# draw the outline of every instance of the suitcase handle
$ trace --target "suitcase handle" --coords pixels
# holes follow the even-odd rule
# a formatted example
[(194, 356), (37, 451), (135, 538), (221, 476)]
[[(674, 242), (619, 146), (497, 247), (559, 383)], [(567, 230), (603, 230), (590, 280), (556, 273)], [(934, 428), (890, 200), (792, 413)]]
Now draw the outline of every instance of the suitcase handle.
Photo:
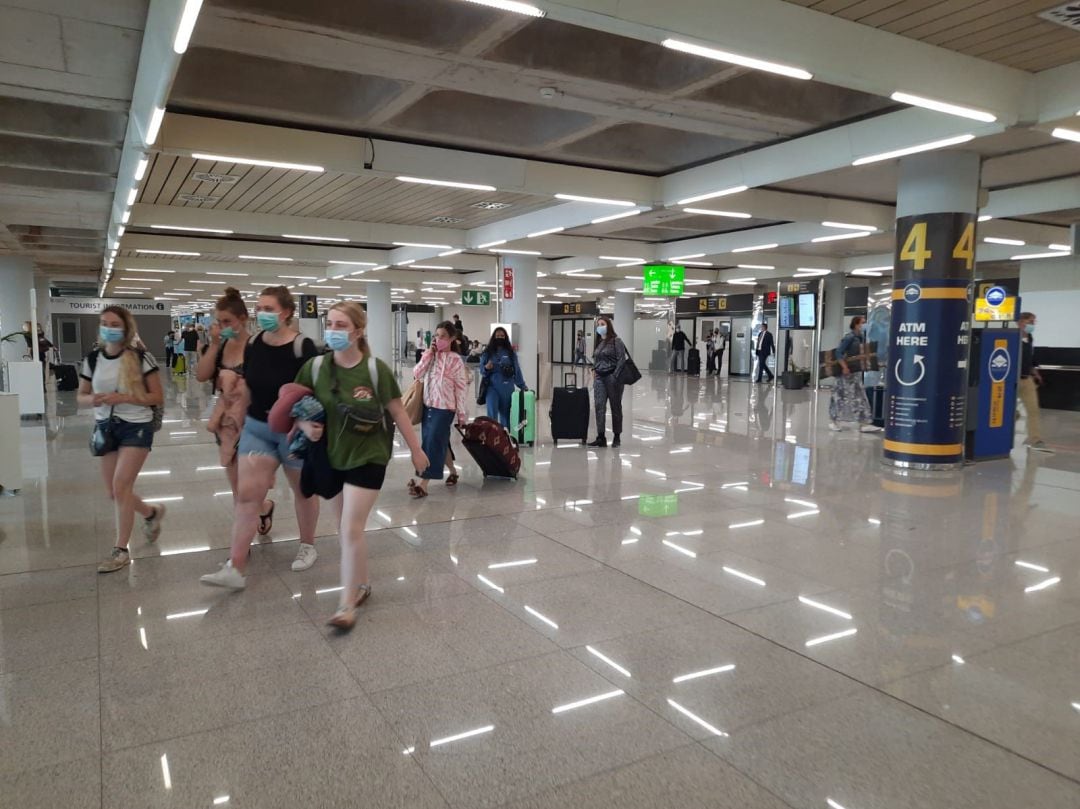
[[(563, 380), (564, 384), (564, 387), (578, 387), (578, 378), (576, 372), (564, 372), (564, 376)], [(571, 378), (573, 379), (573, 385), (569, 384), (567, 380)]]

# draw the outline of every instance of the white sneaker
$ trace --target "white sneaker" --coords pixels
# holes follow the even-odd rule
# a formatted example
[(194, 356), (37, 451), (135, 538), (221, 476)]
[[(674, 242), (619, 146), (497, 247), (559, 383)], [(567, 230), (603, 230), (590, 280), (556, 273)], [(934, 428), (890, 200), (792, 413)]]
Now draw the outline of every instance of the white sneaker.
[(213, 586), (218, 586), (236, 590), (243, 590), (246, 586), (246, 577), (238, 571), (231, 565), (231, 561), (227, 561), (217, 572), (200, 576), (200, 582)]
[(145, 538), (148, 542), (152, 543), (156, 541), (160, 535), (162, 528), (162, 522), (166, 512), (166, 506), (159, 504), (153, 504), (154, 514), (150, 517), (144, 519), (143, 529)]
[(836, 422), (829, 422), (828, 427), (831, 431), (838, 432), (845, 430), (841, 425)]
[(865, 424), (861, 426), (859, 431), (863, 433), (875, 433), (882, 432), (884, 428), (871, 424)]
[(290, 568), (295, 572), (298, 572), (306, 570), (312, 567), (316, 560), (318, 555), (314, 544), (300, 543), (297, 555)]
[(1054, 451), (1041, 440), (1028, 444), (1028, 449), (1049, 454), (1054, 454)]

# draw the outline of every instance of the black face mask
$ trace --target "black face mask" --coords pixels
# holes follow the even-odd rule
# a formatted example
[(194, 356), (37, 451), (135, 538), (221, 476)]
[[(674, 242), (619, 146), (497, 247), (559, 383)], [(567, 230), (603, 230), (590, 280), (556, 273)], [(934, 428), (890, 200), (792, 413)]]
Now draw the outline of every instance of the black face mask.
[(505, 338), (496, 338), (494, 341), (494, 346), (497, 348), (505, 348), (509, 346), (509, 341)]

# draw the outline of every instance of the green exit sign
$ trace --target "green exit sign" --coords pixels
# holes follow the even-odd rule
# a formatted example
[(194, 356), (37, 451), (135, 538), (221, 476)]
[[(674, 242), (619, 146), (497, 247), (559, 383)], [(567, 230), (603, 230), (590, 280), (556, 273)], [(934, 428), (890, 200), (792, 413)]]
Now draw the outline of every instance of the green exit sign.
[(479, 290), (463, 290), (461, 294), (461, 304), (465, 306), (488, 306), (490, 303), (490, 292)]
[(676, 297), (682, 295), (684, 291), (685, 271), (684, 266), (662, 265), (644, 265), (643, 270), (643, 294), (654, 296), (667, 296)]

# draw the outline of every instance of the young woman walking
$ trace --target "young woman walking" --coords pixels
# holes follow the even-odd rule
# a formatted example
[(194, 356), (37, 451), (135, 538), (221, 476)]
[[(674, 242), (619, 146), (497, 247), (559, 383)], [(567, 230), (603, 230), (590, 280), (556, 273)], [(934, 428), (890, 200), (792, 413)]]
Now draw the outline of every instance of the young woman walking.
[(415, 498), (427, 497), (430, 480), (441, 480), (453, 422), (464, 425), (466, 418), (466, 393), (468, 386), (468, 374), (461, 356), (451, 349), (456, 330), (452, 322), (445, 321), (436, 328), (435, 338), (414, 369), (414, 379), (424, 379), (424, 409), (422, 421), (423, 450), (429, 460), (429, 466), (416, 468), (421, 479), (419, 483), (412, 479), (408, 483), (409, 494)]
[(382, 486), (392, 451), (392, 431), (384, 418), (388, 413), (411, 452), (414, 469), (427, 469), (429, 463), (401, 401), (401, 394), (390, 366), (372, 355), (365, 338), (367, 315), (358, 303), (344, 302), (333, 305), (326, 315), (325, 341), (333, 353), (305, 363), (295, 381), (311, 389), (326, 411), (326, 424), (302, 420), (297, 426), (314, 442), (326, 437), (328, 459), (343, 493), (336, 498), (341, 544), (341, 594), (338, 609), (328, 623), (344, 631), (354, 627), (358, 609), (371, 594), (368, 576), (365, 527)]
[(511, 432), (510, 415), (512, 395), (515, 387), (525, 390), (526, 386), (516, 353), (511, 345), (507, 332), (501, 326), (493, 331), (486, 349), (481, 358), (481, 371), (484, 379), (489, 381), (485, 400), (488, 418), (496, 420), (507, 430)]
[(312, 340), (301, 335), (293, 324), (295, 301), (286, 286), (264, 288), (258, 299), (256, 317), (261, 331), (246, 343), (243, 359), (244, 378), (250, 398), (238, 445), (238, 479), (230, 559), (219, 571), (200, 577), (203, 583), (243, 590), (250, 545), (257, 532), (267, 533), (274, 512), (260, 513), (279, 466), (283, 466), (293, 493), (301, 544), (291, 569), (298, 571), (309, 569), (317, 558), (314, 541), (319, 509), (318, 498), (304, 498), (300, 488), (301, 460), (289, 458), (288, 437), (272, 431), (266, 421), (282, 385), (293, 381), (306, 361), (318, 353)]
[(163, 390), (157, 366), (152, 356), (135, 348), (136, 328), (134, 318), (125, 307), (109, 305), (101, 312), (99, 326), (99, 346), (83, 360), (78, 400), (80, 406), (94, 406), (95, 427), (91, 445), (92, 453), (101, 458), (101, 470), (107, 494), (114, 503), (117, 529), (115, 546), (97, 568), (102, 574), (118, 570), (130, 564), (129, 543), (135, 512), (142, 516), (144, 537), (152, 543), (159, 537), (166, 508), (161, 504), (146, 504), (134, 492), (135, 481), (151, 449), (153, 441), (153, 407), (163, 405)]
[(593, 363), (595, 374), (593, 392), (597, 437), (589, 446), (596, 447), (607, 447), (607, 442), (605, 434), (606, 416), (606, 405), (610, 403), (614, 436), (611, 447), (620, 447), (623, 423), (622, 400), (624, 385), (619, 379), (627, 356), (627, 349), (616, 333), (613, 324), (608, 318), (602, 316), (597, 318), (595, 330), (599, 338), (593, 355)]

